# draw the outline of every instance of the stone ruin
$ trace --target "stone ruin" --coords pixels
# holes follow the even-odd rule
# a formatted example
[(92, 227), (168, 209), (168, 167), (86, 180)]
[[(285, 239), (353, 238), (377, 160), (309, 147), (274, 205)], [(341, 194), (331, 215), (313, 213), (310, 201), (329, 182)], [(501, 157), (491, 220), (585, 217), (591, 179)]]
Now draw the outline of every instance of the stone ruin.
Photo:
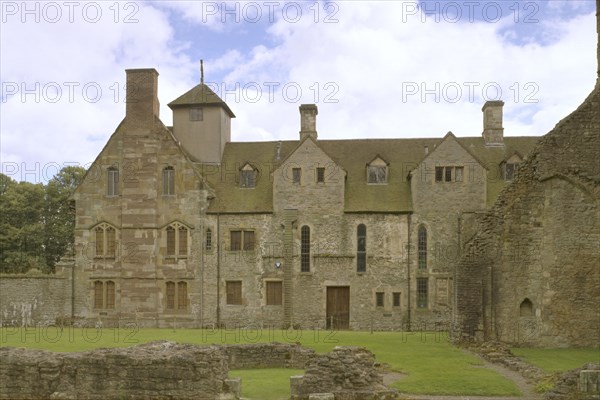
[(318, 355), (313, 350), (294, 344), (269, 343), (237, 345), (214, 345), (206, 346), (159, 341), (131, 347), (103, 349), (74, 353), (62, 353), (43, 350), (6, 347), (0, 348), (0, 399), (134, 399), (184, 399), (239, 400), (241, 391), (241, 380), (228, 378), (228, 370), (238, 368), (306, 368), (305, 376), (291, 378), (292, 400), (305, 400), (317, 398), (343, 400), (384, 400), (396, 398), (396, 392), (385, 387), (374, 356), (370, 351), (359, 347), (336, 347), (330, 354)]

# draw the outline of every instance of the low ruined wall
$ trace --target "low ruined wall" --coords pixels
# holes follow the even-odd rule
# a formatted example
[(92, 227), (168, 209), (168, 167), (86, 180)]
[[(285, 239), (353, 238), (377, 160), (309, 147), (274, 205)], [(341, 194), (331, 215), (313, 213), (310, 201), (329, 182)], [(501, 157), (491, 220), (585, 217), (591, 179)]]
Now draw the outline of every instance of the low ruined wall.
[(328, 393), (333, 394), (336, 400), (384, 400), (397, 398), (397, 392), (384, 386), (383, 377), (377, 366), (373, 353), (363, 347), (337, 347), (331, 352), (324, 355), (318, 355), (307, 364), (305, 374), (301, 377), (291, 377), (292, 400), (309, 400), (311, 394), (322, 393)]
[(78, 398), (107, 400), (112, 399), (134, 398), (155, 399), (161, 398), (188, 399), (238, 399), (238, 394), (232, 392), (229, 385), (235, 386), (235, 382), (228, 381), (228, 371), (227, 356), (223, 348), (218, 346), (201, 346), (176, 344), (171, 342), (155, 342), (127, 348), (102, 349), (79, 353), (56, 353), (40, 350), (0, 347), (0, 399), (71, 399)]
[(224, 347), (228, 357), (229, 369), (236, 369), (265, 368), (289, 368), (304, 369), (308, 362), (313, 359), (316, 355), (314, 350), (303, 347), (297, 344), (269, 343), (260, 343), (256, 344), (228, 345)]
[(0, 274), (0, 326), (30, 326), (54, 324), (58, 320), (71, 315), (71, 288), (70, 269), (58, 270), (56, 274), (45, 274), (33, 272), (25, 274)]
[(544, 400), (587, 400), (600, 399), (600, 364), (594, 364), (590, 363), (580, 368), (569, 371), (563, 374), (556, 383), (553, 389), (548, 392), (544, 395)]

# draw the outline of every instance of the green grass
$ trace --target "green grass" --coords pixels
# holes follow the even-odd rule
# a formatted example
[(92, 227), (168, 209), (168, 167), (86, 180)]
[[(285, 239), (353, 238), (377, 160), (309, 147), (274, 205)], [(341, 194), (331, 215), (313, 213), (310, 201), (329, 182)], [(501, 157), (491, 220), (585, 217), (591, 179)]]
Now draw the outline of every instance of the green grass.
[(290, 396), (290, 376), (303, 374), (303, 370), (295, 369), (253, 369), (251, 370), (231, 370), (229, 374), (232, 377), (238, 377), (242, 378), (242, 396), (250, 399), (263, 400), (287, 400)]
[(575, 349), (571, 348), (543, 349), (535, 348), (514, 348), (510, 350), (517, 356), (549, 373), (558, 372), (563, 372), (580, 367), (584, 364), (590, 362), (600, 363), (600, 349), (586, 348)]
[[(166, 339), (182, 343), (208, 344), (215, 343), (244, 343), (277, 341), (287, 343), (299, 342), (322, 353), (327, 352), (337, 345), (353, 345), (366, 347), (376, 354), (378, 361), (388, 364), (390, 369), (408, 375), (392, 385), (403, 393), (445, 395), (519, 396), (520, 392), (513, 382), (482, 366), (478, 358), (453, 346), (441, 334), (423, 333), (382, 332), (376, 333), (343, 331), (336, 332), (324, 331), (283, 331), (278, 329), (258, 331), (240, 329), (236, 330), (162, 329), (116, 329), (106, 328), (99, 330), (92, 328), (84, 329), (64, 328), (61, 334), (55, 327), (45, 330), (41, 328), (26, 330), (2, 328), (0, 332), (0, 345), (48, 349), (54, 351), (80, 351), (103, 347), (128, 346), (161, 339)], [(267, 376), (263, 385), (270, 388), (270, 380)]]

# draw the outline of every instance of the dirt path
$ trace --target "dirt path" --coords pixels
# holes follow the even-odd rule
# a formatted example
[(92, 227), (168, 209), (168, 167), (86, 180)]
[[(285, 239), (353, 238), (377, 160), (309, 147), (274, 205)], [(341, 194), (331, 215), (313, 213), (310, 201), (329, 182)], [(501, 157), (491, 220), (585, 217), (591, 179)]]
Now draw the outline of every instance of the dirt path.
[[(517, 372), (509, 369), (503, 366), (491, 363), (476, 354), (469, 352), (469, 354), (473, 354), (482, 360), (483, 364), (480, 368), (485, 368), (493, 370), (502, 376), (514, 382), (522, 393), (522, 397), (504, 397), (482, 396), (447, 396), (413, 395), (405, 395), (402, 400), (537, 400), (542, 399), (542, 396), (534, 392), (533, 387), (524, 377)], [(391, 376), (384, 380), (388, 384), (398, 380), (402, 378), (402, 374), (398, 374), (393, 377)], [(468, 352), (466, 349), (462, 351)]]

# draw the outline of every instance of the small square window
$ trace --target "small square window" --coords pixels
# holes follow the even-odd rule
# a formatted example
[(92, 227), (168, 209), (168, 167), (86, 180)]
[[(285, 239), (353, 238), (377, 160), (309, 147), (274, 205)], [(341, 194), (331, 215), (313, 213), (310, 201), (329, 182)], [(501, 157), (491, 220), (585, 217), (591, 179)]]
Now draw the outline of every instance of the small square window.
[(190, 108), (189, 113), (190, 121), (203, 121), (203, 109), (201, 108)]
[(301, 182), (301, 168), (294, 168), (292, 169), (293, 179), (293, 183), (296, 184), (300, 184)]
[(384, 292), (376, 292), (376, 307), (384, 307)]
[(323, 183), (325, 178), (325, 168), (323, 167), (319, 167), (316, 169), (317, 175), (317, 182), (319, 183)]
[(401, 292), (393, 292), (393, 307), (400, 307)]

